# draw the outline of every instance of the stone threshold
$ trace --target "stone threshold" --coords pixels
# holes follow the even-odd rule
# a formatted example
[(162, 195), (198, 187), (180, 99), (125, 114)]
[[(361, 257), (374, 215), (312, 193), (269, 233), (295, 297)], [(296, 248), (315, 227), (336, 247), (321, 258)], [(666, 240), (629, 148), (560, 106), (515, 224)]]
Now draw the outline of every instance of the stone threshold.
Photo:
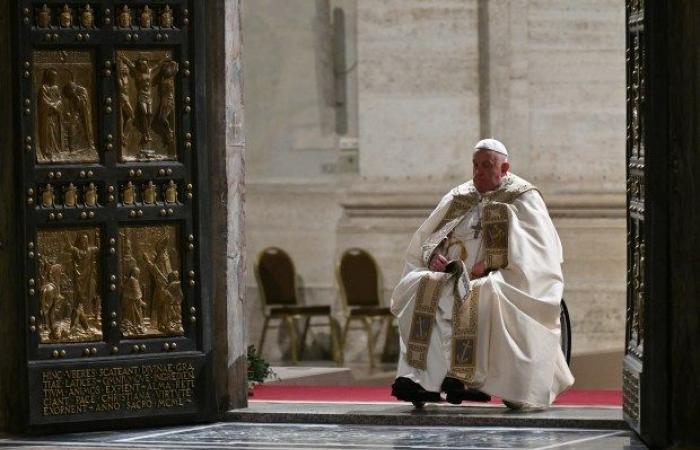
[(329, 424), (432, 426), (478, 426), (528, 428), (562, 428), (618, 430), (629, 429), (622, 417), (621, 407), (599, 407), (555, 406), (544, 411), (522, 412), (511, 411), (504, 406), (496, 405), (467, 405), (429, 404), (421, 409), (416, 409), (412, 405), (399, 403), (337, 403), (315, 402), (273, 401), (259, 401), (251, 400), (247, 408), (229, 410), (222, 420), (229, 422)]

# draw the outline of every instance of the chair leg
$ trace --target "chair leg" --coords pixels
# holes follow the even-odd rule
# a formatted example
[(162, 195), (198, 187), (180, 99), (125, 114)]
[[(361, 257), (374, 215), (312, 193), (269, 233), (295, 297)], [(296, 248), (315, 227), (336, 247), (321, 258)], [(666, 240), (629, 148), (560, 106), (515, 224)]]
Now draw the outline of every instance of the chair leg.
[(342, 363), (344, 363), (345, 359), (344, 358), (344, 354), (346, 345), (350, 322), (351, 322), (351, 318), (350, 316), (346, 318), (346, 320), (340, 344), (341, 362)]
[(331, 315), (328, 316), (330, 326), (331, 336), (332, 357), (335, 363), (342, 363), (342, 353), (340, 349), (339, 336), (339, 326), (337, 320)]
[(291, 351), (292, 361), (294, 365), (298, 364), (299, 359), (298, 356), (298, 344), (297, 337), (296, 322), (292, 316), (285, 316), (285, 321), (288, 327), (290, 335), (290, 345)]
[(373, 369), (375, 365), (374, 360), (374, 338), (373, 334), (372, 325), (374, 321), (370, 317), (365, 317), (364, 320), (365, 327), (367, 334), (368, 353), (369, 359), (369, 363), (370, 369)]
[(270, 318), (269, 316), (266, 316), (264, 320), (262, 333), (259, 344), (258, 351), (260, 353), (262, 353), (265, 340), (268, 329)]
[(310, 324), (311, 318), (312, 317), (308, 316), (306, 318), (305, 316), (304, 326), (301, 338), (300, 343), (299, 357), (301, 358), (303, 355), (305, 348), (306, 340)]

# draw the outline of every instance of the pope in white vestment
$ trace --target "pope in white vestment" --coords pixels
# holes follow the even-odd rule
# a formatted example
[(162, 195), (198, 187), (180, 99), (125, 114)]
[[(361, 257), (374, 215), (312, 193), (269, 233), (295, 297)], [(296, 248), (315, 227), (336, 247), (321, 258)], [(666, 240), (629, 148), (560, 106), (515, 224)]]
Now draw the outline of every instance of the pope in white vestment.
[(560, 346), (560, 303), (563, 291), (562, 250), (559, 238), (540, 194), (534, 186), (508, 171), (507, 151), (501, 142), (487, 138), (477, 144), (474, 154), (474, 179), (455, 188), (445, 196), (415, 234), (407, 250), (404, 274), (391, 296), (391, 311), (399, 318), (400, 354), (393, 392), (400, 399), (420, 403), (440, 400), (439, 393), (444, 390), (450, 403), (459, 403), (463, 400), (486, 401), (491, 394), (503, 398), (509, 407), (546, 407), (574, 381)]

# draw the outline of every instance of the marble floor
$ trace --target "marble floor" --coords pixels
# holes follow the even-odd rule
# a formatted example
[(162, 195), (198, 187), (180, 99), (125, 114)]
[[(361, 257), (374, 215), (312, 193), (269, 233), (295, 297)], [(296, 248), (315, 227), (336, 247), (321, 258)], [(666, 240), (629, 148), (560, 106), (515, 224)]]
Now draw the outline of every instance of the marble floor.
[(0, 449), (75, 449), (79, 450), (98, 449), (222, 449), (274, 450), (283, 449), (328, 449), (339, 450), (382, 449), (453, 449), (457, 450), (478, 449), (597, 449), (604, 450), (627, 449), (634, 450), (646, 448), (631, 431), (623, 430), (600, 430), (549, 428), (463, 427), (356, 425), (224, 423), (197, 426), (71, 434), (30, 438), (6, 436), (0, 436)]

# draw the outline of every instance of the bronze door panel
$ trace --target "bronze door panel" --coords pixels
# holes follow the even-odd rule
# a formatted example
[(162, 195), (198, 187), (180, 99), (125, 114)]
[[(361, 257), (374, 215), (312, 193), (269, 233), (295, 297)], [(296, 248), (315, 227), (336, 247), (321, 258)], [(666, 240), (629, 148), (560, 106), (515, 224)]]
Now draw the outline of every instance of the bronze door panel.
[[(34, 104), (36, 109), (35, 120), (36, 159), (38, 163), (82, 163), (99, 161), (95, 143), (95, 95), (94, 52), (87, 50), (40, 50), (33, 53), (33, 82)], [(30, 105), (26, 105), (29, 112)]]
[[(210, 297), (208, 275), (208, 240), (201, 240), (208, 199), (208, 157), (204, 144), (204, 97), (204, 62), (204, 2), (199, 0), (49, 1), (19, 0), (12, 5), (14, 101), (17, 169), (18, 240), (23, 248), (17, 274), (22, 277), (23, 295), (18, 300), (24, 356), (26, 423), (29, 428), (66, 431), (71, 424), (114, 426), (115, 421), (157, 418), (203, 420), (216, 408), (210, 393), (211, 375)], [(87, 382), (96, 390), (91, 393), (84, 390)]]
[(41, 343), (56, 343), (101, 341), (102, 337), (99, 254), (100, 250), (100, 228), (69, 228), (40, 230), (37, 237), (37, 260), (39, 278), (35, 290), (40, 302), (40, 329)]
[[(177, 229), (175, 225), (129, 227), (119, 230), (119, 256), (121, 288), (121, 331), (123, 336), (129, 338), (155, 336), (176, 336), (184, 334), (182, 319), (183, 289), (182, 285), (180, 248), (182, 248)], [(192, 287), (194, 277), (190, 277)]]
[(179, 70), (179, 64), (173, 60), (172, 50), (142, 49), (138, 50), (118, 50), (116, 54), (119, 104), (119, 125), (120, 161), (130, 161), (177, 160), (175, 133), (175, 104), (176, 76)]

